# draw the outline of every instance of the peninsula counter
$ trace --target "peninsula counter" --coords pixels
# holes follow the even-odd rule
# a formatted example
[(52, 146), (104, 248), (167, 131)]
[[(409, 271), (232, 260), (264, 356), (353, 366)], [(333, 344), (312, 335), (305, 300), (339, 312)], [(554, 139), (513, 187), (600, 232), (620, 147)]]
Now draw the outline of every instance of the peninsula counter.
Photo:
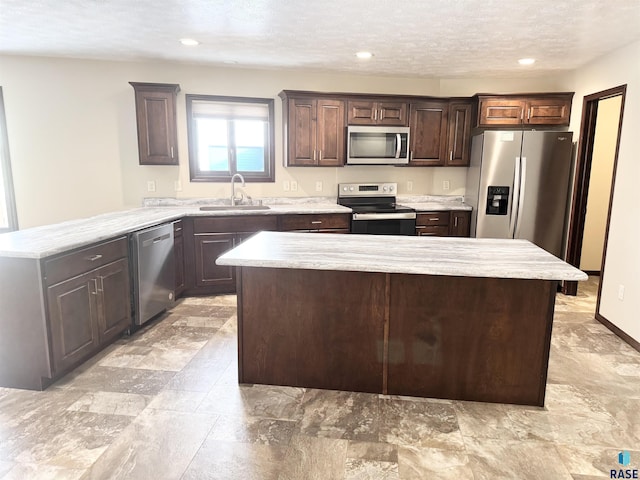
[(261, 232), (217, 259), (219, 264), (238, 266), (238, 320), (239, 382), (256, 383), (441, 398), (534, 405), (543, 406), (557, 281), (586, 279), (587, 275), (527, 241), (515, 240), (316, 234)]

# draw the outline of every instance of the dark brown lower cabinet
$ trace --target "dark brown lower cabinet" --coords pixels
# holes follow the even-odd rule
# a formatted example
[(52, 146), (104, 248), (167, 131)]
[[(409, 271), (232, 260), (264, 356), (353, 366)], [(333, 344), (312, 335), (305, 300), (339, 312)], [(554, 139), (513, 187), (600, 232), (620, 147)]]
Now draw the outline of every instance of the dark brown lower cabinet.
[(211, 233), (209, 234), (197, 234), (194, 236), (195, 256), (195, 283), (196, 287), (206, 287), (229, 288), (233, 289), (235, 286), (234, 267), (216, 265), (215, 260), (221, 255), (234, 247), (236, 235), (232, 233)]
[(53, 366), (54, 373), (62, 372), (87, 357), (101, 346), (112, 340), (131, 325), (131, 304), (130, 299), (128, 259), (124, 258), (99, 268), (48, 287), (47, 292)]
[(449, 236), (464, 237), (470, 237), (470, 225), (471, 211), (452, 211), (450, 215), (449, 228)]
[(421, 236), (446, 236), (469, 237), (470, 233), (470, 211), (453, 211), (449, 212), (443, 211), (437, 212), (418, 212), (416, 220), (416, 235)]

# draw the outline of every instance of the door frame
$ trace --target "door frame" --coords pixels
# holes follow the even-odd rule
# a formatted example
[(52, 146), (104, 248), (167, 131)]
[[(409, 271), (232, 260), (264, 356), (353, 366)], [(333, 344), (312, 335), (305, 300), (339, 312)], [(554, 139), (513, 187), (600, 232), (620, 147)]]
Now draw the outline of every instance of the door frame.
[[(612, 178), (611, 184), (601, 267), (601, 275), (603, 274), (608, 240), (612, 203), (615, 185), (619, 148), (627, 85), (625, 84), (595, 93), (584, 97), (576, 166), (569, 224), (566, 261), (579, 269), (586, 216), (586, 211), (595, 136), (596, 119), (599, 101), (621, 95), (621, 102)], [(561, 292), (568, 295), (577, 295), (578, 281), (565, 281)], [(602, 282), (600, 281), (598, 291), (598, 306), (599, 306)]]

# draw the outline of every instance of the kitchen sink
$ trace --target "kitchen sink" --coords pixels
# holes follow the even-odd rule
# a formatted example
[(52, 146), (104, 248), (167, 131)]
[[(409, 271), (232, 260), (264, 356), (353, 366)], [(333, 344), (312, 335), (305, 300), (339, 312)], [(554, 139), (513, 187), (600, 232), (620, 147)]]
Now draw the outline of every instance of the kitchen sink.
[(202, 211), (225, 211), (248, 210), (270, 210), (270, 207), (266, 205), (237, 205), (233, 206), (229, 205), (211, 205), (207, 206), (201, 206), (200, 209)]

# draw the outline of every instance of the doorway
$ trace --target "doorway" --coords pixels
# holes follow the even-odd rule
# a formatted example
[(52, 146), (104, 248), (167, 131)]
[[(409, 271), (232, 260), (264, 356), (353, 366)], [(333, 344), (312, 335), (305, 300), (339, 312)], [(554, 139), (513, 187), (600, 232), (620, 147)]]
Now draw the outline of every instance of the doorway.
[[(566, 261), (590, 274), (599, 275), (603, 273), (612, 201), (614, 192), (617, 161), (626, 90), (626, 84), (590, 95), (584, 97), (580, 135), (568, 235)], [(568, 295), (577, 295), (578, 282), (565, 282), (562, 292)], [(598, 305), (600, 300), (601, 290), (599, 285), (598, 292)]]

